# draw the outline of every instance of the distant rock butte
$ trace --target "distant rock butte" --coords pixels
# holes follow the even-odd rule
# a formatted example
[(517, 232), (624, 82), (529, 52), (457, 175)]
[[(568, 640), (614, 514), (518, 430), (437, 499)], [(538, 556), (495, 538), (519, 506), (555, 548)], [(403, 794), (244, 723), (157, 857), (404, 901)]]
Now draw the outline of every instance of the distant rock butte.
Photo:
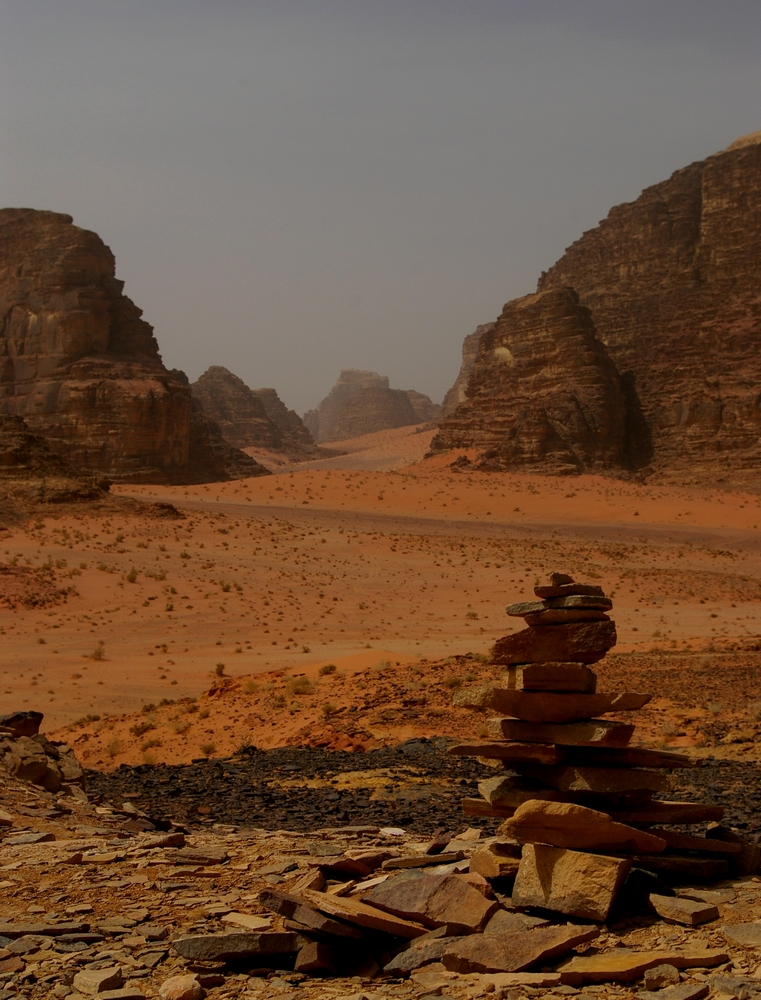
[(761, 313), (759, 239), (761, 235), (761, 131), (737, 140), (726, 150), (675, 172), (669, 179), (644, 191), (636, 201), (614, 207), (597, 227), (585, 233), (539, 281), (537, 294), (508, 303), (492, 332), (481, 334), (465, 400), (444, 419), (431, 449), (479, 448), (489, 468), (531, 467), (547, 471), (597, 469), (640, 470), (695, 479), (713, 477), (743, 479), (761, 468), (761, 407), (759, 403)]
[(428, 422), (437, 417), (439, 408), (426, 396), (413, 390), (396, 390), (389, 387), (389, 379), (374, 372), (349, 369), (343, 370), (331, 391), (315, 409), (305, 414), (304, 423), (317, 442), (345, 440), (384, 430)]
[(165, 369), (150, 325), (141, 319), (141, 311), (122, 293), (123, 283), (115, 278), (114, 256), (96, 234), (73, 226), (71, 216), (29, 209), (3, 209), (0, 218), (0, 413), (23, 418), (31, 433), (43, 437), (51, 449), (77, 467), (132, 481), (189, 482), (267, 473), (263, 467), (224, 442), (218, 429), (193, 402), (187, 381), (182, 374)]
[(295, 412), (286, 408), (273, 388), (253, 390), (241, 379), (222, 366), (211, 366), (191, 387), (194, 398), (201, 402), (205, 410), (218, 424), (226, 440), (238, 448), (253, 447), (285, 452), (298, 456), (308, 457), (318, 452), (311, 435)]

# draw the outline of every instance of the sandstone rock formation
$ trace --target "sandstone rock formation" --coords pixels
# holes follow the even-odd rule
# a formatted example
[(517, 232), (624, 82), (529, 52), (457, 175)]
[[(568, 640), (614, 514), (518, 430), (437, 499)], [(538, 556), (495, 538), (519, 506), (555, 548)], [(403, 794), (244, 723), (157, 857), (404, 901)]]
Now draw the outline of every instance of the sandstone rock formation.
[(339, 378), (329, 394), (315, 409), (305, 414), (304, 423), (317, 442), (344, 440), (375, 432), (430, 421), (436, 409), (430, 398), (413, 390), (395, 390), (390, 388), (389, 379), (374, 372), (349, 369), (341, 371)]
[[(759, 402), (761, 304), (757, 247), (761, 221), (761, 132), (736, 141), (726, 150), (677, 171), (667, 180), (645, 190), (635, 202), (614, 207), (596, 228), (584, 234), (540, 280), (537, 295), (508, 304), (491, 337), (482, 337), (466, 400), (444, 422), (432, 448), (474, 447), (491, 453), (490, 462), (503, 469), (515, 466), (640, 469), (702, 478), (752, 475), (761, 465), (761, 409)], [(573, 351), (560, 348), (575, 310), (578, 330), (572, 343), (583, 347), (583, 364)], [(518, 318), (534, 310), (541, 312), (532, 323)], [(505, 348), (513, 355), (500, 360), (493, 352)]]
[(424, 423), (428, 423), (437, 421), (441, 414), (441, 405), (435, 403), (426, 395), (415, 390), (405, 390), (405, 391), (410, 400), (418, 422)]
[(317, 452), (312, 436), (302, 420), (294, 410), (288, 409), (280, 399), (274, 388), (261, 388), (252, 390), (255, 395), (260, 399), (270, 420), (280, 431), (283, 449), (289, 453), (311, 455)]
[[(200, 414), (193, 415), (191, 394), (186, 381), (164, 368), (152, 329), (141, 317), (141, 311), (122, 293), (123, 283), (115, 278), (114, 256), (96, 234), (73, 226), (71, 216), (28, 209), (3, 209), (0, 218), (0, 413), (23, 417), (31, 432), (43, 436), (51, 449), (77, 466), (118, 478), (145, 481), (182, 481), (228, 477), (228, 470), (206, 467), (203, 450), (194, 454), (194, 442), (215, 436)], [(267, 472), (244, 455), (235, 461), (251, 476)]]
[(269, 417), (262, 401), (240, 378), (222, 366), (210, 366), (191, 387), (194, 398), (200, 401), (204, 410), (219, 426), (225, 439), (231, 444), (239, 448), (254, 446), (270, 449), (280, 449), (282, 442), (279, 430)]
[(456, 381), (447, 392), (441, 405), (441, 417), (447, 417), (467, 398), (466, 393), (467, 387), (476, 362), (481, 335), (494, 331), (495, 323), (480, 324), (473, 333), (465, 337), (462, 348), (462, 357), (461, 366)]

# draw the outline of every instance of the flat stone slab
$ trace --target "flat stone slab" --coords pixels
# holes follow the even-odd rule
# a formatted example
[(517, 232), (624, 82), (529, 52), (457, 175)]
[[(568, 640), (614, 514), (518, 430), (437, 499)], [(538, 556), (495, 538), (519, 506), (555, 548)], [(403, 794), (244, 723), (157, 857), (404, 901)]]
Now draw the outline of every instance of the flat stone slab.
[(287, 954), (298, 951), (297, 935), (290, 932), (263, 932), (208, 934), (190, 935), (176, 939), (171, 942), (172, 947), (181, 957), (198, 961), (224, 961), (249, 958), (266, 958), (267, 956)]
[(607, 813), (571, 803), (549, 802), (530, 800), (517, 808), (512, 818), (506, 820), (500, 831), (522, 843), (538, 843), (584, 851), (647, 852), (663, 852), (667, 842), (659, 836), (614, 821)]
[(761, 947), (761, 923), (742, 923), (740, 924), (723, 926), (721, 929), (723, 936), (732, 943), (737, 944), (743, 947), (751, 947), (756, 948)]
[(61, 935), (78, 934), (89, 931), (89, 923), (64, 922), (56, 924), (36, 923), (0, 923), (0, 936), (13, 939), (22, 937), (26, 935), (61, 936)]
[(640, 767), (664, 769), (675, 769), (699, 766), (700, 761), (683, 753), (635, 747), (619, 747), (591, 746), (589, 747), (569, 747), (564, 750), (564, 759), (569, 763), (577, 765), (603, 767)]
[(85, 969), (77, 973), (73, 979), (73, 988), (86, 995), (98, 995), (107, 990), (115, 990), (121, 988), (123, 981), (122, 969), (118, 966), (100, 969)]
[(548, 598), (543, 601), (544, 606), (551, 609), (585, 609), (609, 611), (613, 607), (613, 602), (610, 598), (599, 595), (563, 595), (555, 597)]
[(514, 718), (491, 718), (487, 723), (488, 734), (490, 738), (568, 746), (585, 746), (626, 748), (636, 728), (630, 724), (607, 720), (591, 719), (563, 724), (542, 724), (530, 723)]
[(414, 938), (426, 933), (428, 928), (412, 921), (406, 920), (367, 904), (353, 899), (331, 895), (311, 890), (305, 890), (303, 896), (307, 903), (326, 915), (360, 926), (380, 931), (404, 938)]
[(502, 685), (509, 689), (528, 691), (540, 691), (594, 693), (596, 689), (597, 678), (595, 673), (583, 663), (536, 663), (523, 665), (510, 666), (501, 679)]
[(603, 922), (607, 919), (614, 900), (632, 866), (630, 859), (562, 849), (539, 844), (525, 844), (512, 895), (513, 904), (522, 907), (537, 907), (584, 919)]
[(719, 910), (715, 904), (707, 903), (676, 896), (672, 897), (655, 894), (650, 894), (649, 899), (650, 904), (658, 915), (668, 922), (682, 924), (688, 926), (696, 926), (719, 918)]
[(342, 923), (324, 915), (315, 909), (298, 896), (273, 889), (266, 889), (259, 893), (259, 902), (274, 912), (279, 914), (317, 932), (333, 935), (337, 937), (352, 938), (358, 939), (362, 938), (362, 932), (352, 925)]
[(410, 873), (391, 878), (372, 889), (363, 898), (363, 902), (397, 916), (432, 927), (446, 926), (448, 933), (452, 935), (472, 934), (482, 929), (499, 906), (495, 900), (486, 899), (480, 891), (456, 876)]
[[(469, 873), (479, 874), (487, 879), (514, 877), (517, 873), (520, 862), (520, 848), (511, 841), (506, 841), (495, 838), (477, 851), (470, 857)], [(489, 921), (491, 925), (493, 919), (506, 911), (497, 911)]]
[(729, 877), (729, 865), (723, 858), (702, 856), (664, 854), (632, 855), (634, 865), (656, 874), (669, 884), (700, 883), (708, 884)]
[(572, 583), (558, 585), (536, 586), (534, 592), (537, 597), (542, 600), (575, 595), (604, 597), (604, 591), (600, 586), (596, 585)]
[(562, 983), (573, 986), (579, 986), (586, 983), (631, 982), (640, 979), (647, 969), (664, 964), (672, 965), (679, 969), (696, 968), (709, 968), (726, 962), (729, 957), (726, 952), (716, 949), (695, 948), (678, 951), (649, 951), (637, 952), (632, 949), (614, 949), (607, 953), (588, 956), (577, 956), (563, 963), (557, 970), (560, 974)]
[(742, 846), (736, 843), (714, 840), (710, 838), (694, 836), (673, 831), (662, 831), (661, 834), (664, 838), (668, 847), (678, 850), (696, 851), (707, 854), (732, 855), (742, 853)]
[(504, 807), (516, 808), (531, 800), (556, 801), (564, 801), (568, 798), (567, 794), (543, 785), (535, 780), (518, 775), (509, 775), (505, 776), (499, 774), (479, 782), (478, 787), (479, 792), (490, 806), (499, 808)]
[(634, 823), (665, 823), (688, 824), (717, 821), (724, 817), (724, 808), (720, 806), (703, 804), (665, 801), (660, 800), (630, 809), (616, 810), (611, 813), (619, 822)]
[(542, 625), (563, 624), (578, 622), (611, 621), (610, 617), (605, 612), (589, 609), (559, 608), (548, 608), (547, 610), (523, 615), (524, 621), (528, 626)]
[(572, 950), (578, 945), (594, 939), (600, 934), (596, 927), (584, 927), (565, 925), (540, 927), (508, 934), (501, 937), (490, 935), (470, 935), (451, 945), (443, 952), (442, 961), (446, 969), (460, 973), (477, 973), (520, 972), (535, 964), (548, 963)]
[(585, 720), (613, 711), (631, 711), (643, 707), (653, 696), (642, 694), (592, 694), (518, 691), (505, 688), (501, 685), (488, 682), (457, 690), (453, 698), (453, 705), (484, 710), (490, 709), (530, 723), (569, 723)]
[(482, 741), (456, 745), (449, 748), (449, 753), (454, 755), (480, 757), (504, 760), (505, 762), (516, 761), (530, 761), (542, 764), (558, 764), (564, 759), (564, 754), (556, 746), (536, 743), (530, 744), (505, 741)]
[(617, 638), (615, 623), (611, 621), (599, 621), (530, 627), (512, 635), (499, 638), (490, 652), (491, 662), (505, 665), (540, 662), (574, 662), (593, 663), (603, 658), (607, 651), (616, 644)]
[(637, 994), (638, 1000), (700, 1000), (710, 992), (710, 987), (704, 983), (692, 984), (686, 983), (656, 991), (642, 991)]
[(668, 776), (654, 771), (634, 768), (600, 768), (568, 765), (544, 766), (529, 764), (519, 764), (520, 772), (530, 778), (544, 782), (561, 791), (616, 795), (643, 791), (655, 793), (669, 791), (672, 786)]

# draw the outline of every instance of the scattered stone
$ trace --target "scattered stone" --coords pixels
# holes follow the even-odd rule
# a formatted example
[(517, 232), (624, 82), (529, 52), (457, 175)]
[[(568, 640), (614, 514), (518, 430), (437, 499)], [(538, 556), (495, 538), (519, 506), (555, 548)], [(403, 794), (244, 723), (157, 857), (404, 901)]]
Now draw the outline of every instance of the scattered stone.
[(534, 906), (552, 910), (572, 916), (604, 922), (607, 918), (616, 895), (632, 866), (629, 858), (616, 858), (555, 848), (539, 844), (525, 844), (512, 895), (514, 906)]
[(520, 849), (519, 845), (508, 840), (496, 838), (488, 842), (471, 856), (469, 869), (471, 873), (476, 873), (487, 879), (493, 879), (515, 877), (520, 863)]
[(294, 966), (294, 971), (309, 974), (334, 974), (336, 970), (332, 950), (325, 944), (315, 941), (308, 941), (299, 949)]
[(579, 927), (566, 925), (535, 928), (506, 935), (500, 938), (490, 935), (470, 935), (451, 945), (444, 951), (442, 962), (448, 970), (460, 973), (520, 972), (539, 962), (547, 963), (571, 951), (578, 945), (594, 939), (600, 934), (596, 927)]
[(719, 911), (716, 905), (678, 897), (670, 897), (651, 894), (649, 898), (652, 907), (658, 915), (668, 922), (694, 926), (718, 919)]
[(295, 895), (276, 890), (269, 889), (262, 891), (259, 895), (259, 902), (270, 910), (298, 923), (304, 927), (320, 933), (333, 935), (338, 937), (361, 938), (362, 934), (355, 927), (333, 920), (307, 904), (304, 900)]
[(164, 1000), (203, 1000), (205, 992), (195, 974), (169, 977), (161, 986), (159, 990), (159, 996)]
[(221, 916), (221, 922), (224, 923), (242, 927), (248, 930), (264, 930), (271, 926), (271, 918), (248, 914), (232, 911)]
[(679, 971), (674, 965), (664, 964), (652, 968), (645, 971), (644, 978), (644, 985), (646, 990), (650, 991), (659, 990), (665, 987), (677, 985), (681, 982)]
[(501, 937), (506, 934), (510, 934), (538, 927), (548, 926), (553, 922), (549, 919), (499, 908), (492, 916), (484, 929), (483, 934)]
[(0, 827), (12, 827), (14, 824), (14, 820), (11, 814), (0, 808)]
[(613, 821), (609, 815), (603, 812), (572, 803), (550, 802), (531, 800), (519, 806), (513, 816), (502, 824), (501, 831), (521, 843), (537, 843), (579, 850), (662, 852), (667, 843), (660, 837)]
[(745, 875), (756, 875), (761, 867), (761, 847), (746, 840), (733, 830), (718, 824), (711, 824), (706, 831), (706, 837), (712, 840), (726, 844), (739, 846), (740, 850), (737, 856), (730, 859), (731, 868), (736, 874)]
[(361, 927), (365, 927), (405, 938), (414, 938), (426, 933), (426, 928), (419, 924), (382, 911), (373, 906), (344, 897), (337, 897), (307, 889), (303, 894), (305, 901), (324, 914), (343, 920)]
[(674, 965), (677, 969), (698, 968), (709, 968), (727, 961), (728, 954), (717, 949), (695, 948), (681, 951), (649, 951), (637, 952), (632, 949), (615, 949), (602, 954), (576, 956), (565, 962), (558, 969), (563, 983), (574, 986), (579, 986), (585, 983), (620, 982), (630, 982), (640, 979), (647, 969), (664, 964)]
[(411, 873), (387, 880), (364, 896), (364, 902), (394, 915), (412, 920), (430, 927), (446, 926), (449, 935), (470, 934), (481, 930), (498, 906), (496, 901), (485, 899), (481, 892), (455, 876), (416, 874)]
[(427, 934), (425, 944), (417, 945), (417, 940), (408, 948), (398, 954), (385, 965), (383, 970), (386, 974), (394, 976), (403, 976), (432, 963), (440, 961), (446, 949), (450, 946), (462, 940), (461, 936), (446, 936), (429, 939)]
[(437, 865), (450, 863), (462, 860), (465, 857), (463, 851), (452, 851), (448, 852), (443, 852), (437, 855), (430, 855), (426, 854), (404, 857), (392, 858), (383, 862), (382, 867), (385, 870), (396, 870), (426, 867), (433, 865)]
[(62, 922), (54, 924), (40, 923), (0, 923), (0, 938), (18, 938), (28, 935), (59, 936), (83, 933), (89, 931), (89, 923)]
[(761, 923), (752, 922), (754, 923), (742, 923), (734, 925), (724, 926), (721, 929), (723, 936), (732, 943), (745, 947), (757, 948), (761, 947)]
[(672, 1000), (697, 1000), (708, 995), (709, 991), (708, 985), (703, 983), (686, 983), (681, 985), (671, 987), (655, 992), (642, 991), (636, 995), (641, 1000)]
[(36, 831), (9, 837), (4, 840), (4, 844), (14, 846), (51, 842), (56, 841), (56, 837), (53, 833), (47, 832)]
[(288, 932), (263, 931), (265, 932), (206, 934), (189, 935), (172, 941), (172, 947), (181, 957), (198, 961), (225, 961), (255, 958), (265, 965), (271, 956), (294, 953), (298, 950), (296, 934)]
[(73, 985), (80, 992), (87, 995), (97, 995), (109, 990), (115, 990), (121, 988), (123, 981), (123, 976), (120, 966), (100, 969), (85, 969), (79, 972), (74, 976)]
[(176, 853), (172, 855), (172, 862), (181, 865), (206, 866), (211, 865), (222, 864), (228, 860), (228, 853), (223, 847), (207, 846), (205, 847), (186, 847), (179, 849)]

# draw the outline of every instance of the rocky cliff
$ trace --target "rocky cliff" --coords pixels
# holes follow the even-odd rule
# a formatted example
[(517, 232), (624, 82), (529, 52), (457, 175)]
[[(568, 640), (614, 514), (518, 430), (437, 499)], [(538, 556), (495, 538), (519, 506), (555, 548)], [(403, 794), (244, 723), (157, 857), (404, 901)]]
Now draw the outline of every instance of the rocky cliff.
[(493, 322), (478, 326), (473, 333), (465, 337), (463, 344), (461, 366), (456, 381), (447, 392), (441, 405), (440, 418), (448, 417), (467, 397), (466, 392), (470, 377), (475, 366), (479, 344), (482, 334), (493, 331), (495, 325)]
[(389, 385), (389, 379), (374, 372), (350, 369), (341, 371), (339, 378), (329, 394), (316, 408), (305, 415), (304, 423), (317, 442), (346, 440), (369, 433), (426, 422), (433, 418), (427, 415), (437, 408), (428, 397), (413, 390), (392, 390)]
[[(520, 301), (508, 304), (497, 325), (495, 346), (506, 346), (517, 359), (539, 350), (545, 372), (537, 382), (536, 365), (499, 364), (482, 339), (465, 400), (443, 423), (434, 449), (464, 446), (488, 449), (502, 467), (544, 464), (542, 449), (515, 447), (514, 441), (526, 438), (525, 425), (543, 408), (548, 418), (544, 429), (578, 457), (579, 468), (612, 466), (695, 478), (748, 476), (761, 469), (761, 410), (758, 387), (761, 376), (761, 311), (759, 239), (761, 232), (761, 132), (735, 142), (728, 149), (676, 172), (667, 180), (644, 191), (636, 201), (613, 208), (607, 218), (573, 244), (539, 282), (537, 306), (573, 295), (588, 318), (588, 356), (597, 358), (590, 370), (568, 351), (544, 353), (547, 337), (556, 338), (568, 320), (566, 311), (549, 310), (543, 324), (513, 324)], [(579, 432), (590, 414), (578, 412), (571, 431), (538, 394), (549, 382), (580, 399), (586, 392), (609, 400), (611, 410), (591, 408), (605, 417), (605, 429), (593, 422), (581, 448)], [(507, 403), (515, 391), (525, 402), (523, 409)]]
[(229, 443), (239, 448), (250, 446), (279, 450), (283, 444), (279, 429), (268, 416), (262, 401), (240, 378), (222, 366), (211, 366), (191, 386), (193, 397), (201, 403), (206, 413), (218, 424), (223, 435)]
[[(43, 436), (52, 450), (69, 460), (73, 466), (103, 473), (115, 478), (145, 481), (182, 481), (228, 477), (228, 470), (206, 466), (204, 454), (193, 451), (202, 417), (193, 414), (190, 387), (162, 364), (151, 326), (141, 318), (141, 311), (122, 293), (123, 283), (115, 278), (114, 256), (96, 234), (73, 226), (71, 216), (28, 209), (0, 209), (0, 412), (23, 417), (31, 432)], [(267, 472), (244, 455), (234, 462), (250, 476)], [(206, 439), (216, 432), (205, 427)]]
[(280, 399), (274, 388), (261, 388), (251, 390), (261, 401), (270, 420), (277, 427), (281, 434), (283, 450), (293, 454), (315, 455), (319, 452), (309, 431), (302, 420), (295, 411), (288, 409)]

